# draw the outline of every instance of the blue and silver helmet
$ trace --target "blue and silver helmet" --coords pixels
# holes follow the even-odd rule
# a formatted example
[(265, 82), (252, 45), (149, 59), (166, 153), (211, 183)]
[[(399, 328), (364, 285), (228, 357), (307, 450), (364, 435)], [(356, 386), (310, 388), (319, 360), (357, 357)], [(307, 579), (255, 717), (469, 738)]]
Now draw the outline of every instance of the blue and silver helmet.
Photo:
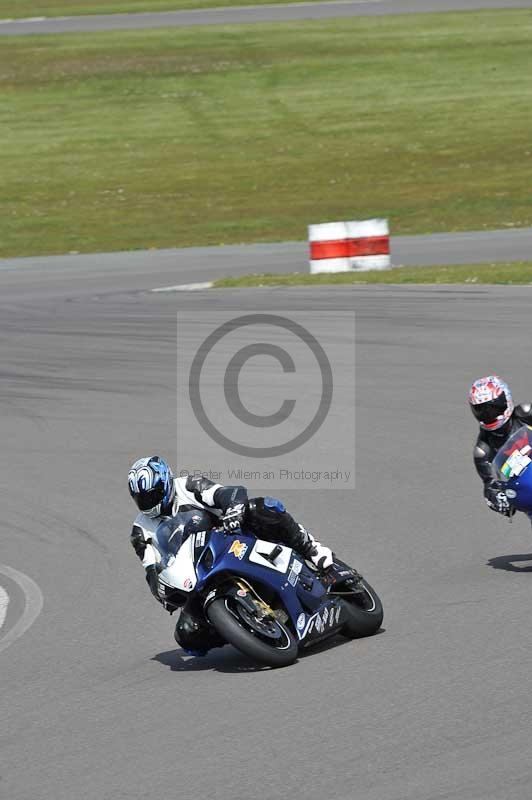
[(152, 518), (159, 516), (166, 511), (170, 513), (170, 508), (174, 498), (175, 490), (173, 476), (169, 465), (159, 456), (138, 459), (130, 469), (128, 476), (129, 491), (140, 511)]

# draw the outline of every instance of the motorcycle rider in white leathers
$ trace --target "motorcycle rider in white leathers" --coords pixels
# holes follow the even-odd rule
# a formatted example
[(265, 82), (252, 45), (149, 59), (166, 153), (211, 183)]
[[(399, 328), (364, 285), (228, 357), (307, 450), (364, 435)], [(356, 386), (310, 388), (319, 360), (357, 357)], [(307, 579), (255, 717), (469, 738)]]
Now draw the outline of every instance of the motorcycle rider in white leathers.
[[(146, 578), (153, 596), (172, 612), (176, 608), (166, 606), (164, 587), (159, 583), (157, 567), (160, 557), (154, 542), (156, 530), (163, 519), (175, 516), (178, 512), (197, 511), (187, 523), (183, 532), (184, 539), (192, 533), (210, 529), (220, 522), (228, 532), (239, 529), (241, 524), (261, 538), (281, 543), (291, 547), (322, 570), (329, 568), (334, 562), (332, 551), (314, 539), (286, 510), (281, 501), (269, 497), (249, 499), (245, 486), (225, 486), (215, 483), (204, 476), (175, 477), (167, 463), (159, 455), (139, 459), (131, 466), (128, 477), (129, 492), (140, 510), (131, 530), (130, 540), (146, 571)], [(180, 614), (175, 631), (175, 639), (186, 651), (197, 655), (205, 653), (212, 644), (204, 625), (185, 604)]]

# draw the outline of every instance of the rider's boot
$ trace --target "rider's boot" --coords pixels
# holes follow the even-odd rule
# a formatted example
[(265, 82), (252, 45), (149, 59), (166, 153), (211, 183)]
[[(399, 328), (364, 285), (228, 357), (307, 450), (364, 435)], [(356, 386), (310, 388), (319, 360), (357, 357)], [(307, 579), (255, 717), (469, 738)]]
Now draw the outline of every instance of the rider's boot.
[(334, 562), (334, 555), (330, 548), (323, 545), (310, 534), (303, 525), (292, 520), (295, 526), (292, 530), (291, 541), (291, 547), (306, 559), (310, 561), (319, 569), (326, 570), (332, 566)]
[(326, 570), (325, 578), (330, 585), (334, 587), (333, 591), (344, 591), (356, 593), (361, 593), (365, 591), (362, 584), (363, 576), (354, 568), (335, 558), (333, 565)]
[(318, 569), (327, 569), (334, 561), (333, 553), (330, 549), (319, 542), (300, 524), (287, 512), (285, 506), (280, 500), (270, 497), (258, 498), (249, 501), (248, 508), (248, 522), (257, 535), (272, 541), (277, 541), (294, 549), (304, 558), (310, 560)]
[(290, 546), (324, 573), (327, 580), (331, 585), (341, 583), (350, 592), (364, 591), (361, 585), (362, 576), (353, 568), (336, 558), (331, 549), (320, 543), (301, 524), (296, 522), (291, 516), (287, 515), (291, 519), (287, 526), (289, 533), (288, 538)]

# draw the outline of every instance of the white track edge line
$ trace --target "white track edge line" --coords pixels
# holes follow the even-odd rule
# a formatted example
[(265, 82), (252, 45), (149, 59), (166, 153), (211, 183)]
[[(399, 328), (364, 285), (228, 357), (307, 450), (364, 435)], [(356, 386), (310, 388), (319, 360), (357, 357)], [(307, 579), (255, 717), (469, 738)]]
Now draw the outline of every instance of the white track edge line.
[(212, 288), (214, 284), (211, 280), (207, 282), (202, 282), (185, 284), (155, 288), (150, 290), (153, 293), (163, 293), (185, 291), (183, 292), (192, 291), (197, 291)]
[(22, 615), (6, 635), (0, 638), (0, 652), (8, 647), (24, 634), (31, 626), (41, 612), (44, 604), (44, 599), (41, 591), (38, 585), (27, 575), (3, 564), (0, 564), (0, 573), (16, 583), (24, 593), (25, 599), (25, 607)]
[[(99, 18), (133, 17), (137, 18), (194, 12), (227, 11), (238, 11), (254, 9), (268, 9), (281, 7), (299, 7), (314, 6), (317, 2), (289, 2), (281, 3), (234, 6), (215, 6), (204, 8), (170, 9), (160, 11), (130, 12), (120, 12), (112, 14), (102, 14), (59, 16), (48, 16), (24, 18), (8, 18), (0, 19), (0, 24), (22, 23), (68, 21), (81, 19), (85, 20), (95, 16)], [(385, 0), (316, 0), (321, 5), (370, 5), (380, 3)]]
[(4, 623), (7, 612), (9, 601), (9, 597), (6, 591), (0, 586), (0, 631)]

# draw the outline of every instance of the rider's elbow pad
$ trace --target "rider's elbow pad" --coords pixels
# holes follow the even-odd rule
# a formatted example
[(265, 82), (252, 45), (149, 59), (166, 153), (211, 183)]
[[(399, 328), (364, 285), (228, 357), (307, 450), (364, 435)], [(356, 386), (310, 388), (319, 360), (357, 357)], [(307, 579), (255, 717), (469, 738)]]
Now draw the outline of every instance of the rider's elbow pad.
[(143, 559), (147, 544), (142, 529), (134, 524), (130, 536), (130, 541), (137, 555), (141, 560)]
[(485, 484), (495, 479), (492, 463), (487, 452), (480, 446), (476, 444), (473, 455), (475, 467), (479, 476)]
[(246, 488), (243, 486), (222, 486), (214, 492), (214, 503), (215, 507), (221, 509), (224, 514), (226, 510), (231, 507), (240, 504), (247, 504), (248, 500), (248, 494)]

